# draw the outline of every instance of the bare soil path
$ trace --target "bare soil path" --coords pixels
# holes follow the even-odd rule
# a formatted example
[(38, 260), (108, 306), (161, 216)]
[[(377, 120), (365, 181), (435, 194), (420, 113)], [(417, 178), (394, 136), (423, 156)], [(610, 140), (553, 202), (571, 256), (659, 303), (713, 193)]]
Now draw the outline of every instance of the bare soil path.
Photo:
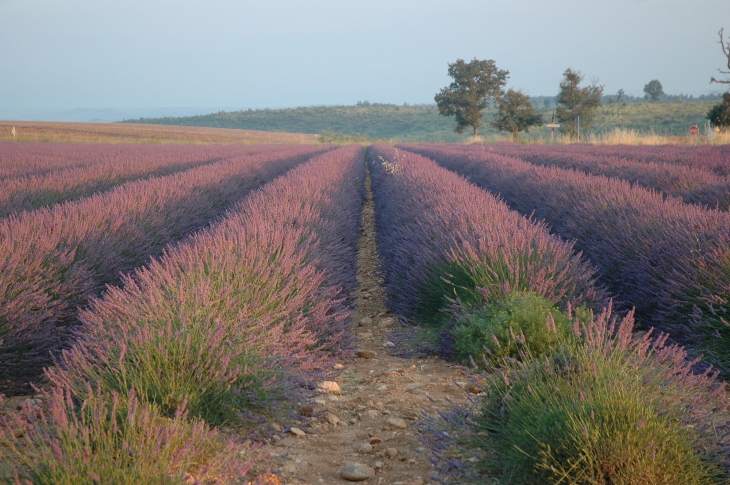
[[(351, 320), (356, 327), (358, 357), (339, 363), (330, 378), (338, 384), (340, 393), (322, 393), (314, 409), (301, 409), (305, 414), (311, 411), (318, 417), (306, 418), (305, 423), (281, 423), (274, 426), (281, 431), (272, 443), (257, 450), (258, 459), (254, 474), (274, 469), (278, 476), (270, 478), (272, 484), (299, 485), (338, 484), (349, 483), (341, 476), (343, 467), (360, 463), (375, 471), (375, 475), (359, 483), (385, 485), (424, 485), (429, 483), (432, 466), (424, 454), (415, 428), (418, 420), (464, 402), (467, 379), (463, 371), (437, 358), (402, 358), (388, 354), (392, 348), (387, 336), (397, 325), (384, 304), (384, 292), (378, 272), (378, 256), (374, 223), (374, 206), (368, 178), (368, 200), (364, 209), (359, 256), (359, 289), (357, 293), (356, 308)], [(300, 437), (291, 432), (292, 425), (302, 432)]]

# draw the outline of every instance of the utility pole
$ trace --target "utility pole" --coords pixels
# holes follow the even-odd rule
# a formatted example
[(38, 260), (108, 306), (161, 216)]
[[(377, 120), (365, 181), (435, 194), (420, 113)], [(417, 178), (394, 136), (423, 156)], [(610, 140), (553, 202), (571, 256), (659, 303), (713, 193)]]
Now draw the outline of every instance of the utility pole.
[(556, 124), (555, 121), (555, 108), (553, 108), (552, 113), (552, 115), (550, 123), (549, 123), (544, 126), (551, 128), (551, 143), (554, 143), (555, 139), (555, 129), (556, 127), (560, 127), (560, 124)]

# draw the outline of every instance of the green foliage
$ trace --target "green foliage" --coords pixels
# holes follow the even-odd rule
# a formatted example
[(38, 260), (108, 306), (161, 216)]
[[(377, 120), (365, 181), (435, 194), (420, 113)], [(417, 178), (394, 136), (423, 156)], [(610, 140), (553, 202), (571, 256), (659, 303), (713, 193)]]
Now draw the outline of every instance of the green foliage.
[(560, 85), (560, 91), (556, 99), (557, 108), (556, 115), (561, 124), (561, 132), (572, 137), (577, 135), (577, 125), (576, 118), (580, 117), (581, 130), (588, 130), (595, 119), (597, 109), (600, 105), (603, 92), (603, 87), (594, 83), (589, 86), (583, 87), (579, 86), (584, 77), (580, 72), (567, 69), (564, 73), (564, 78)]
[(633, 130), (645, 133), (650, 132), (667, 135), (686, 136), (688, 128), (693, 125), (700, 125), (706, 117), (707, 112), (716, 102), (705, 100), (688, 100), (686, 101), (667, 101), (660, 103), (636, 103), (605, 105), (598, 107), (592, 129), (593, 133), (609, 131), (617, 127), (628, 130)]
[(713, 431), (697, 419), (707, 419), (697, 404), (710, 394), (695, 377), (684, 378), (684, 372), (679, 370), (684, 354), (676, 352), (671, 356), (653, 358), (648, 338), (631, 340), (630, 328), (619, 329), (615, 335), (608, 325), (598, 328), (589, 322), (583, 328), (589, 328), (581, 338), (565, 342), (552, 355), (524, 362), (511, 362), (501, 371), (488, 376), (485, 398), (475, 419), (478, 424), (469, 444), (485, 450), (478, 468), (486, 474), (498, 476), (501, 484), (579, 484), (583, 485), (704, 484), (723, 483), (713, 457), (702, 454), (712, 448)]
[(478, 130), (483, 121), (482, 112), (487, 109), (489, 100), (495, 98), (500, 95), (509, 75), (509, 71), (497, 69), (494, 60), (479, 60), (475, 58), (467, 64), (464, 60), (460, 59), (449, 65), (448, 73), (454, 80), (449, 86), (444, 88), (434, 97), (440, 114), (446, 116), (456, 116), (457, 125), (455, 129), (456, 133), (463, 133), (467, 127), (472, 126), (474, 138), (478, 135)]
[(730, 126), (730, 92), (726, 92), (723, 96), (723, 102), (712, 107), (707, 113), (706, 118), (710, 120), (710, 122), (713, 126), (717, 127), (723, 132), (727, 131)]
[(436, 326), (442, 325), (450, 319), (450, 315), (447, 311), (457, 299), (461, 305), (469, 307), (485, 302), (484, 296), (476, 289), (479, 283), (472, 270), (475, 266), (468, 266), (455, 263), (436, 267), (430, 272), (435, 276), (424, 283), (420, 289), (419, 294), (423, 295), (418, 309), (416, 313), (416, 319), (419, 323)]
[(323, 144), (333, 143), (338, 145), (357, 144), (370, 144), (374, 142), (372, 139), (367, 136), (356, 133), (345, 134), (343, 133), (338, 133), (331, 130), (326, 130), (318, 135), (318, 141)]
[(652, 80), (646, 85), (644, 87), (645, 98), (649, 99), (653, 102), (657, 102), (664, 93), (662, 84), (657, 80)]
[(533, 356), (539, 356), (548, 353), (563, 339), (571, 337), (571, 328), (567, 315), (556, 308), (552, 302), (534, 293), (513, 293), (505, 301), (492, 303), (484, 308), (462, 316), (453, 330), (455, 338), (455, 359), (466, 364), (471, 356), (477, 365), (483, 365), (482, 354), (490, 364), (496, 364), (506, 357), (518, 358), (526, 352)]
[(531, 102), (529, 96), (519, 91), (511, 89), (497, 99), (497, 119), (489, 124), (499, 131), (504, 131), (512, 134), (513, 140), (518, 141), (520, 131), (528, 132), (530, 127), (543, 124), (543, 120), (542, 116)]
[[(404, 106), (379, 104), (357, 106), (326, 106), (288, 109), (224, 112), (201, 116), (134, 120), (138, 123), (215, 127), (297, 133), (322, 133), (328, 129), (336, 133), (357, 133), (372, 140), (381, 139), (402, 142), (454, 142), (467, 141), (472, 137), (456, 134), (453, 129), (453, 120), (439, 115), (437, 105)], [(670, 135), (686, 135), (688, 126), (701, 123), (708, 111), (716, 102), (704, 100), (685, 100), (656, 103), (636, 103), (603, 105), (598, 108), (591, 130), (595, 133), (612, 130), (617, 127), (644, 132), (650, 131)], [(482, 126), (479, 132), (481, 136), (497, 136), (499, 132), (489, 124), (495, 119), (496, 110), (484, 112)], [(538, 128), (529, 132), (531, 137), (549, 137), (549, 129)], [(539, 111), (543, 116), (549, 116), (551, 108), (542, 107)]]
[[(3, 468), (0, 472), (0, 480), (9, 483), (32, 483), (38, 485), (135, 485), (139, 484), (162, 485), (181, 485), (188, 483), (226, 483), (231, 474), (238, 475), (251, 464), (236, 464), (237, 454), (232, 443), (224, 443), (216, 431), (202, 422), (188, 421), (183, 405), (173, 418), (163, 418), (151, 408), (140, 403), (132, 394), (125, 399), (118, 396), (90, 390), (78, 406), (68, 394), (56, 388), (49, 397), (49, 412), (40, 416), (37, 409), (26, 407), (21, 413), (10, 415), (0, 422), (0, 448), (3, 452)], [(16, 479), (11, 478), (14, 473), (18, 474)]]

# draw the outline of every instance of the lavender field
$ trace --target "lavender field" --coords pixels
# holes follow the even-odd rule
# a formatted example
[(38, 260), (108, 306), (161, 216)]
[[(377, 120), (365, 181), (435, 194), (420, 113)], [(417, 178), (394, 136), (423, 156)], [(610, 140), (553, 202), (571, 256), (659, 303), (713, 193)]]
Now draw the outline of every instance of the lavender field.
[[(730, 481), (730, 403), (725, 382), (730, 373), (730, 154), (725, 147), (660, 147), (530, 146), (511, 144), (369, 146), (299, 145), (162, 146), (0, 143), (0, 391), (6, 396), (41, 396), (24, 403), (20, 411), (0, 413), (0, 481), (22, 484), (175, 483), (273, 483), (257, 471), (255, 447), (274, 442), (266, 423), (327, 420), (336, 428), (361, 426), (369, 400), (357, 401), (351, 420), (332, 419), (322, 396), (323, 381), (346, 379), (341, 362), (352, 365), (363, 336), (356, 337), (359, 247), (367, 243), (361, 224), (366, 199), (372, 197), (379, 262), (387, 309), (401, 323), (388, 342), (405, 366), (431, 355), (463, 366), (473, 383), (470, 407), (413, 418), (436, 483), (677, 483), (718, 484)], [(400, 400), (397, 389), (388, 391), (393, 402)]]

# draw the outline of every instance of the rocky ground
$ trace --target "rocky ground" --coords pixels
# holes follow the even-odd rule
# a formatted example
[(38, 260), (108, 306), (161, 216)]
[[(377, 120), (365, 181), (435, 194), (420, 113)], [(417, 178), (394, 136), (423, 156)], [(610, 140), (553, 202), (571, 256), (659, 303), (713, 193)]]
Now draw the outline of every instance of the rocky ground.
[(278, 433), (270, 444), (256, 450), (257, 464), (253, 474), (271, 470), (277, 473), (270, 479), (272, 484), (334, 484), (352, 481), (381, 485), (424, 485), (429, 483), (433, 468), (419, 441), (416, 425), (419, 420), (464, 402), (468, 391), (477, 392), (462, 370), (437, 358), (402, 358), (391, 355), (396, 348), (387, 336), (399, 326), (384, 305), (384, 292), (377, 270), (378, 262), (374, 223), (374, 207), (370, 195), (363, 214), (363, 230), (360, 241), (360, 266), (358, 278), (360, 282), (355, 310), (352, 319), (357, 337), (357, 357), (335, 365), (330, 382), (326, 382), (314, 406), (302, 406), (303, 422), (273, 424)]

